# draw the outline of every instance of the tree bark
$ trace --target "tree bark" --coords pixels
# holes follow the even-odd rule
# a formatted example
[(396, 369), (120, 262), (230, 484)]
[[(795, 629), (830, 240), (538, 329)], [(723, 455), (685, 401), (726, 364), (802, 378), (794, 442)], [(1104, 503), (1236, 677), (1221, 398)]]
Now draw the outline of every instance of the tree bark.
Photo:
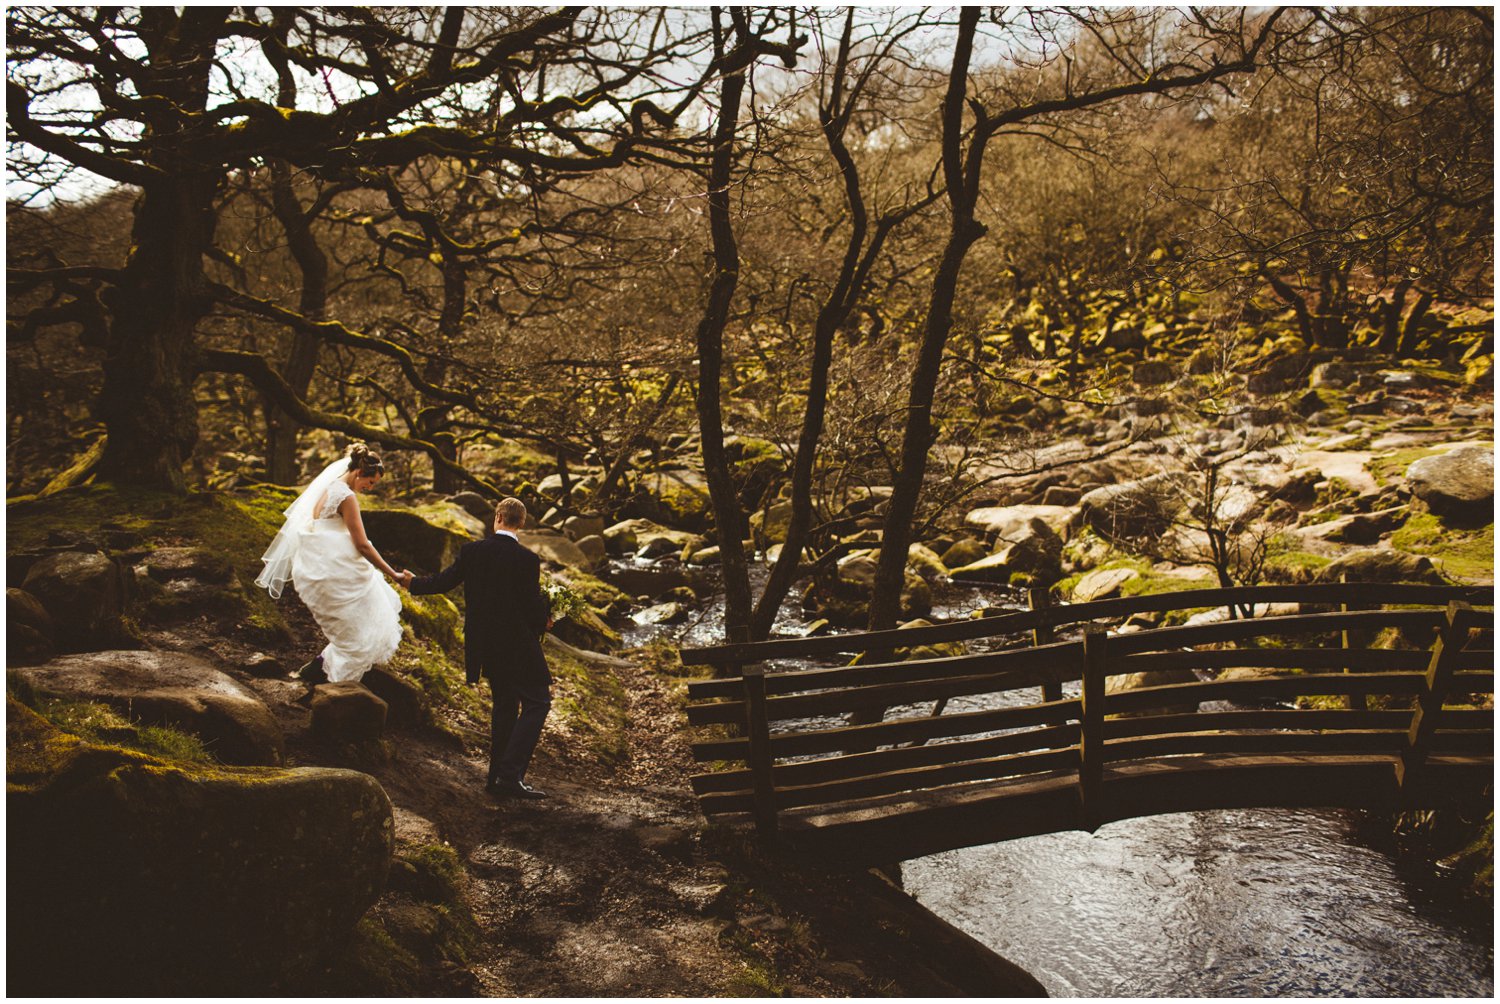
[[(111, 319), (97, 410), (107, 429), (107, 441), (97, 474), (101, 479), (180, 492), (187, 490), (183, 467), (198, 439), (198, 425), (193, 389), (197, 361), (193, 352), (196, 327), (213, 304), (202, 263), (211, 246), (216, 224), (214, 200), (223, 176), (219, 169), (201, 170), (192, 165), (191, 154), (165, 141), (151, 180), (143, 184), (132, 231), (132, 248), (120, 282), (107, 296)], [(147, 7), (141, 14), (141, 36), (147, 43), (154, 72), (144, 77), (141, 90), (150, 97), (162, 99), (150, 129), (166, 135), (185, 133), (191, 116), (204, 110), (218, 31), (229, 8), (173, 10)]]
[[(706, 479), (718, 534), (726, 598), (725, 621), (726, 638), (731, 641), (748, 640), (752, 611), (746, 556), (736, 527), (744, 520), (725, 455), (721, 388), (724, 366), (723, 337), (739, 275), (739, 255), (730, 215), (729, 190), (734, 163), (735, 142), (747, 68), (743, 63), (736, 69), (726, 70), (722, 78), (719, 115), (714, 134), (707, 199), (712, 243), (714, 272), (704, 315), (696, 330), (699, 370), (696, 400)], [(731, 10), (738, 39), (742, 13)], [(719, 17), (719, 8), (714, 8), (715, 22)]]
[[(312, 232), (310, 221), (296, 196), (289, 165), (282, 161), (272, 163), (272, 206), (287, 236), (289, 248), (302, 274), (302, 285), (299, 300), (299, 312), (310, 321), (321, 321), (327, 316), (328, 270), (327, 259)], [(302, 426), (268, 397), (262, 397), (267, 427), (266, 471), (268, 481), (280, 485), (295, 485), (301, 482), (297, 453), (297, 437)], [(291, 345), (283, 369), (284, 378), (298, 396), (305, 399), (317, 364), (319, 340), (307, 330), (293, 330)]]
[[(944, 349), (952, 323), (952, 311), (960, 269), (970, 247), (986, 232), (974, 217), (977, 188), (977, 165), (983, 158), (984, 134), (976, 134), (965, 159), (962, 142), (967, 73), (980, 9), (968, 6), (961, 10), (959, 32), (943, 110), (943, 161), (951, 219), (950, 233), (932, 284), (927, 319), (909, 389), (907, 415), (900, 458), (885, 519), (868, 624), (871, 631), (894, 627), (898, 622), (912, 525), (925, 474), (927, 454), (936, 437), (930, 417)], [(972, 170), (973, 180), (964, 176)]]

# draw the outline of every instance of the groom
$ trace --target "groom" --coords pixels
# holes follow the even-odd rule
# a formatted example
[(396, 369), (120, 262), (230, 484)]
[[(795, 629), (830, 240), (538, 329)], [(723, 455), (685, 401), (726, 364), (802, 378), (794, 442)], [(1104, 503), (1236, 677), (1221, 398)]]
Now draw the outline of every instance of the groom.
[(453, 565), (435, 575), (415, 577), (409, 572), (402, 573), (407, 589), (415, 595), (445, 592), (462, 583), (465, 587), (466, 676), (468, 684), (477, 685), (481, 674), (489, 679), (492, 692), (492, 737), (487, 793), (537, 800), (547, 796), (523, 780), (551, 704), (550, 687), (552, 680), (541, 648), (541, 637), (552, 624), (548, 602), (540, 590), (540, 562), (537, 556), (519, 543), (516, 534), (525, 524), (526, 508), (518, 498), (508, 497), (496, 504), (493, 536), (464, 545)]

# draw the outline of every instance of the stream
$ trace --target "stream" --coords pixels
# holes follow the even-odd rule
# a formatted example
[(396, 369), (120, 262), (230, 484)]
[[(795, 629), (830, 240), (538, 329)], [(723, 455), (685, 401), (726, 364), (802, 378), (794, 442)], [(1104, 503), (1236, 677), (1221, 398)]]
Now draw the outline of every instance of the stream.
[[(1359, 814), (1348, 810), (1249, 809), (1174, 814), (1113, 822), (1093, 834), (1066, 832), (958, 850), (902, 863), (904, 886), (921, 903), (1035, 976), (1053, 996), (1097, 997), (1393, 996), (1493, 997), (1493, 916), (1464, 903), (1454, 889), (1424, 868), (1409, 867), (1358, 837)], [(684, 625), (642, 625), (624, 632), (629, 646), (661, 635), (686, 648), (723, 643), (721, 595)], [(1001, 587), (945, 586), (935, 589), (934, 620), (960, 618), (981, 606), (1018, 606), (1016, 593)], [(953, 701), (954, 712), (1026, 700), (1022, 692)], [(794, 635), (806, 623), (794, 596), (782, 608), (779, 631)]]

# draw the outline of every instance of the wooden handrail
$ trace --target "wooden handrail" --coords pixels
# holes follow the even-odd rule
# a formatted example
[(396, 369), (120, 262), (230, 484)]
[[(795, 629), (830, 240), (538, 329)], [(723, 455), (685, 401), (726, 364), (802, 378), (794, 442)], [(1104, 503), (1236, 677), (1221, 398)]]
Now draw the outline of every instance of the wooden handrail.
[[(768, 673), (762, 661), (747, 663), (739, 676), (690, 684), (689, 722), (739, 727), (742, 735), (692, 744), (695, 760), (742, 760), (745, 768), (699, 774), (691, 780), (705, 813), (749, 813), (762, 836), (776, 835), (781, 811), (854, 802), (932, 789), (1076, 771), (1079, 817), (1086, 829), (1119, 815), (1121, 807), (1107, 800), (1111, 778), (1137, 761), (1163, 757), (1240, 755), (1304, 757), (1390, 756), (1404, 792), (1432, 761), (1441, 772), (1493, 750), (1493, 710), (1443, 708), (1454, 695), (1494, 693), (1494, 652), (1467, 644), (1493, 645), (1494, 615), (1435, 587), (1342, 585), (1262, 588), (1253, 601), (1263, 602), (1266, 588), (1342, 609), (1113, 634), (1087, 623), (1080, 642), (1050, 642), (1050, 623), (1039, 621), (1030, 647), (936, 659)], [(1010, 707), (771, 733), (769, 723), (1041, 686), (1048, 695), (1077, 680), (1081, 696)], [(1166, 684), (1108, 693), (1110, 677), (1160, 670), (1211, 669), (1239, 666), (1292, 671), (1279, 675)], [(1437, 636), (1430, 652), (1347, 647), (1352, 633), (1385, 627)], [(1303, 697), (1343, 695), (1351, 706), (1337, 709), (1246, 708), (1206, 712), (1191, 710), (1206, 702), (1281, 703)], [(1189, 647), (1311, 635), (1338, 637), (1340, 647), (1190, 649)], [(1353, 602), (1430, 602), (1442, 593), (1450, 596), (1446, 610), (1348, 610)], [(1416, 710), (1358, 710), (1365, 695), (1416, 697)], [(892, 633), (867, 634), (858, 649), (909, 647), (925, 629), (909, 629), (892, 645)], [(698, 651), (762, 655), (777, 642)], [(1068, 611), (1067, 623), (1078, 608), (1047, 607), (1035, 596), (1029, 617)], [(1244, 597), (1246, 589), (1191, 591), (1201, 596)], [(1484, 591), (1463, 589), (1462, 594), (1490, 603)]]
[(1073, 604), (1057, 604), (1038, 609), (924, 627), (811, 638), (774, 639), (682, 650), (682, 660), (686, 665), (722, 665), (867, 651), (882, 651), (1027, 632), (1043, 625), (1054, 627), (1094, 620), (1124, 618), (1130, 614), (1251, 604), (1303, 603), (1336, 607), (1342, 604), (1406, 604), (1440, 606), (1458, 598), (1476, 606), (1492, 604), (1492, 592), (1489, 588), (1411, 584), (1329, 583), (1306, 585), (1274, 585), (1187, 590)]

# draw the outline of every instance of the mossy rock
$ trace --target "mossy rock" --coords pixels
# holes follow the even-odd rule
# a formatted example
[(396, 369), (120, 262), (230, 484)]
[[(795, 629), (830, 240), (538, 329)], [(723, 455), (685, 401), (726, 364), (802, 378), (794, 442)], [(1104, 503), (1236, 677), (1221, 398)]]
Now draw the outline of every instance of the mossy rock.
[(711, 503), (706, 482), (700, 472), (685, 468), (644, 472), (636, 480), (637, 497), (629, 507), (631, 514), (700, 533), (709, 529), (713, 522)]
[(485, 526), (458, 505), (441, 502), (412, 507), (391, 505), (376, 499), (361, 502), (362, 519), (368, 536), (388, 562), (399, 567), (408, 567), (427, 573), (437, 572), (451, 564), (464, 544), (484, 538)]
[(1391, 535), (1390, 543), (1395, 549), (1429, 559), (1445, 575), (1460, 581), (1479, 584), (1494, 582), (1494, 522), (1489, 522), (1478, 528), (1448, 527), (1436, 514), (1419, 512), (1410, 515), (1404, 524)]
[(21, 680), (31, 692), (47, 696), (104, 703), (142, 723), (172, 727), (199, 736), (222, 762), (244, 765), (276, 765), (282, 763), (284, 742), (281, 730), (263, 701), (251, 690), (196, 657), (181, 653), (148, 651), (101, 651), (61, 656), (43, 664), (9, 670), (9, 676)]
[[(9, 574), (31, 566), (52, 540), (61, 538), (82, 542), (96, 540), (102, 549), (126, 539), (134, 560), (157, 549), (207, 545), (231, 565), (240, 583), (252, 583), (264, 567), (260, 558), (283, 523), (285, 508), (297, 497), (294, 490), (260, 485), (228, 492), (199, 492), (180, 495), (101, 483), (67, 489), (45, 498), (8, 501), (6, 511)], [(225, 629), (244, 630), (267, 644), (285, 641), (290, 633), (274, 602), (263, 591), (240, 586), (244, 594), (238, 601), (232, 597), (216, 608), (215, 617)], [(148, 623), (155, 612), (172, 619), (186, 612), (180, 605), (170, 604), (155, 611), (144, 609), (139, 612)]]
[[(346, 770), (229, 768), (176, 763), (66, 735), (12, 698), (7, 709), (7, 836), (11, 867), (7, 991), (23, 995), (175, 996), (269, 993), (343, 944), (384, 887), (392, 850), (391, 806), (384, 792), (370, 776)], [(80, 945), (87, 952), (87, 965), (79, 965)]]

